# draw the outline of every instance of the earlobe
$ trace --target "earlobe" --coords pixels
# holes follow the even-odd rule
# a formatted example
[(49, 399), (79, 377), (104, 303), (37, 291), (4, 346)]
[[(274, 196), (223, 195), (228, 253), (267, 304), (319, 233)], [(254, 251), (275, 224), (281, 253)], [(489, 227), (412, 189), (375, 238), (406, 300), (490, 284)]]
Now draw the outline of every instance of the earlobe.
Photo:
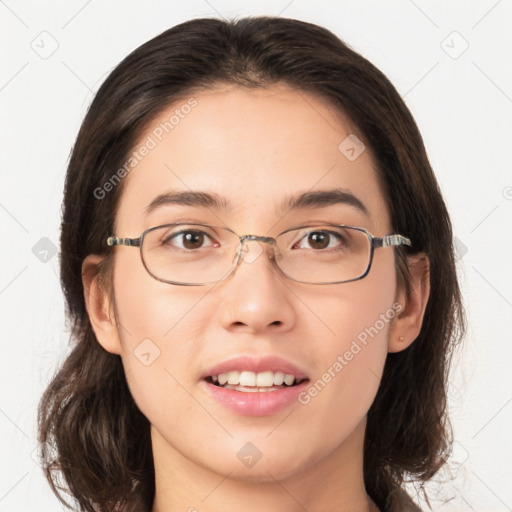
[(107, 287), (101, 283), (100, 275), (98, 271), (98, 267), (104, 259), (104, 257), (93, 255), (89, 255), (85, 259), (82, 265), (82, 279), (84, 291), (84, 298), (88, 315), (96, 337), (101, 346), (108, 352), (116, 354), (120, 354), (121, 350), (121, 344), (119, 338), (113, 306), (111, 303)]
[(420, 333), (424, 315), (430, 292), (430, 284), (429, 261), (427, 256), (423, 252), (407, 258), (410, 276), (410, 285), (408, 293), (403, 287), (398, 293), (396, 300), (401, 306), (400, 311), (395, 318), (390, 329), (388, 347), (389, 352), (398, 352), (405, 349), (411, 345)]

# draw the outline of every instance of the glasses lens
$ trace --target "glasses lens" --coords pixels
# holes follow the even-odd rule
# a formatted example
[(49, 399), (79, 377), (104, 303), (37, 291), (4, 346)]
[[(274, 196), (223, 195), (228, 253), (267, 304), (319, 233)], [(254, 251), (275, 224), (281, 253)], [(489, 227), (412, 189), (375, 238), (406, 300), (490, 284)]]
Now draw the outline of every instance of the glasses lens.
[[(179, 284), (203, 284), (214, 283), (223, 279), (231, 270), (239, 257), (240, 245), (238, 236), (225, 228), (196, 224), (176, 224), (151, 229), (145, 233), (142, 245), (142, 258), (147, 269), (156, 279)], [(286, 276), (292, 279), (307, 283), (326, 284), (354, 280), (364, 275), (370, 262), (371, 242), (366, 232), (360, 229), (327, 225), (309, 226), (284, 232), (276, 238), (276, 263)]]
[(233, 266), (236, 256), (236, 250), (239, 240), (235, 234), (223, 228), (196, 224), (181, 224), (159, 227), (146, 232), (143, 240), (142, 253), (144, 263), (150, 273), (158, 279), (175, 283), (190, 284), (213, 283), (221, 279)]
[(277, 238), (278, 257), (277, 262), (282, 271), (291, 278), (305, 283), (333, 283), (352, 280), (359, 278), (366, 273), (370, 261), (371, 247), (371, 240), (365, 231), (353, 228), (326, 225), (324, 226), (310, 226), (287, 231)]

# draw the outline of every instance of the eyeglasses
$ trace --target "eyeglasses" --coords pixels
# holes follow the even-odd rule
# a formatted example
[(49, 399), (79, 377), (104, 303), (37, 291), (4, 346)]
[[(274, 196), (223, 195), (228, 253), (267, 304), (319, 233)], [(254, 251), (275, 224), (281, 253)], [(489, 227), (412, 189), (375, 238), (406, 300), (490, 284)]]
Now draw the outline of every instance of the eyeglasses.
[(180, 223), (163, 225), (146, 229), (139, 238), (121, 238), (111, 235), (107, 240), (107, 246), (121, 245), (140, 248), (142, 262), (147, 271), (153, 278), (169, 284), (190, 286), (214, 284), (231, 276), (243, 259), (250, 264), (264, 251), (260, 244), (249, 254), (247, 242), (251, 241), (267, 243), (273, 247), (273, 254), (269, 256), (283, 275), (296, 282), (311, 284), (337, 284), (363, 279), (368, 273), (372, 264), (374, 250), (381, 247), (411, 245), (411, 240), (397, 233), (376, 239), (365, 228), (330, 224), (308, 225), (285, 230), (274, 238), (264, 236), (248, 235), (240, 236), (229, 228), (195, 223), (186, 224)]

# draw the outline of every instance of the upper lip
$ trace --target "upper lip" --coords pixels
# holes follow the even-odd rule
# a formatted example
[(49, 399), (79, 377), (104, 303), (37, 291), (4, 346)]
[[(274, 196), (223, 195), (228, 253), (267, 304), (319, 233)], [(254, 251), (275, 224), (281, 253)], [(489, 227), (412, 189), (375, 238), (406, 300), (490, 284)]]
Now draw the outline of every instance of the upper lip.
[(276, 356), (253, 357), (243, 356), (227, 360), (215, 365), (203, 373), (202, 379), (231, 371), (251, 371), (255, 373), (259, 373), (267, 371), (278, 372), (278, 371), (296, 376), (297, 382), (308, 378), (307, 374), (296, 366), (283, 358)]

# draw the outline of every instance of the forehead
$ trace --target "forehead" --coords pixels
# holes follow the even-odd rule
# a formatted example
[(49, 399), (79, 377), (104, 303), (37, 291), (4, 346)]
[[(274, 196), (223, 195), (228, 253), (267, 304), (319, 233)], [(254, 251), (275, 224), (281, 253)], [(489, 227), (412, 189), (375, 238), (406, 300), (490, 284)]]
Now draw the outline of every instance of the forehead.
[(220, 197), (224, 217), (233, 228), (249, 223), (251, 229), (259, 219), (265, 226), (276, 222), (282, 216), (291, 197), (308, 192), (342, 189), (360, 199), (367, 210), (367, 229), (387, 228), (387, 210), (378, 182), (374, 159), (369, 148), (357, 145), (357, 131), (343, 115), (326, 101), (284, 85), (276, 85), (269, 88), (251, 89), (229, 86), (199, 92), (173, 104), (160, 113), (148, 126), (133, 149), (138, 155), (127, 176), (117, 214), (116, 229), (134, 231), (148, 228), (146, 209), (156, 197), (169, 192), (206, 192)]

